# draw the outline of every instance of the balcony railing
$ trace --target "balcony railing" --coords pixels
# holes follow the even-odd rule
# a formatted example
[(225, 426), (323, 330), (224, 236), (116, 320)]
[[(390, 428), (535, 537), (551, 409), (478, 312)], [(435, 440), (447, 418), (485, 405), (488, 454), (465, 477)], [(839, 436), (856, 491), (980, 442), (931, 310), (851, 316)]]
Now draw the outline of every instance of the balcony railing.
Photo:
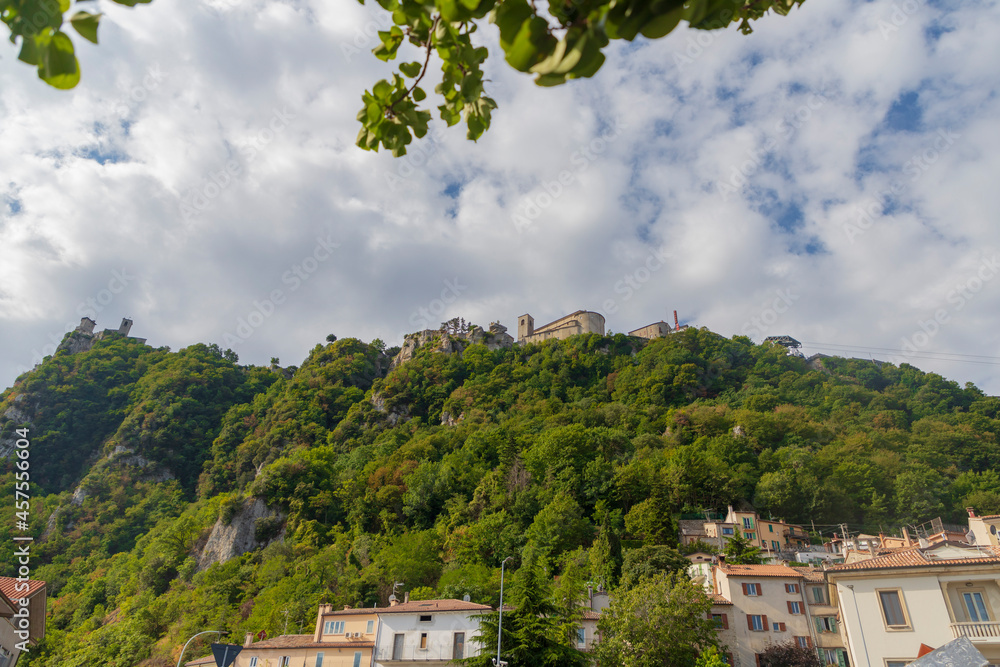
[(466, 643), (463, 650), (456, 655), (455, 648), (451, 643), (447, 644), (431, 645), (426, 648), (420, 648), (416, 646), (408, 645), (398, 648), (387, 646), (379, 648), (376, 652), (376, 661), (381, 662), (424, 662), (433, 661), (437, 662), (448, 661), (477, 656), (479, 652), (478, 646)]
[(965, 622), (950, 624), (955, 638), (966, 637), (973, 641), (1000, 641), (1000, 622)]

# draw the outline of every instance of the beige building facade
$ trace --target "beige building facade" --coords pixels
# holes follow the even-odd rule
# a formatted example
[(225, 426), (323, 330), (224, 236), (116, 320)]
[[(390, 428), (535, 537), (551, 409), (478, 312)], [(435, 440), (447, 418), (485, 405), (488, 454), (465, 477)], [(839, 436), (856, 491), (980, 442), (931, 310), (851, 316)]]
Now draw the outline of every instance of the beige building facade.
[(601, 314), (590, 311), (579, 310), (540, 327), (535, 328), (533, 317), (529, 313), (518, 317), (518, 341), (523, 344), (553, 339), (563, 340), (571, 336), (586, 333), (595, 333), (603, 336), (605, 332), (605, 319)]
[(1000, 664), (1000, 548), (993, 546), (985, 547), (946, 542), (900, 550), (863, 561), (835, 566), (827, 571), (827, 579), (836, 588), (840, 613), (849, 641), (853, 664), (859, 667), (902, 667), (917, 658), (922, 643), (935, 649), (958, 637), (968, 637), (993, 666)]

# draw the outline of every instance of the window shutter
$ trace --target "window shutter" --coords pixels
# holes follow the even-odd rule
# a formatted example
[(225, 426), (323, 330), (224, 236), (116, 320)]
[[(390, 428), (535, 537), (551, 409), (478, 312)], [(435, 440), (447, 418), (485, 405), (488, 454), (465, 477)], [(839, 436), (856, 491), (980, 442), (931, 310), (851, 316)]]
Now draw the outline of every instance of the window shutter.
[(748, 629), (753, 631), (753, 627), (752, 616), (748, 614), (746, 618), (747, 618)]
[(783, 632), (786, 630), (786, 626), (784, 622), (778, 624), (779, 626), (779, 631)]
[(723, 629), (727, 629), (729, 628), (728, 621), (728, 615), (724, 613), (722, 615), (722, 625)]
[(742, 583), (742, 589), (744, 596), (748, 596), (749, 594), (749, 588), (747, 583)]
[(837, 652), (837, 656), (840, 667), (847, 667), (846, 662), (846, 655), (844, 650), (839, 650), (838, 648)]
[(768, 631), (769, 627), (768, 624), (767, 616), (765, 615), (762, 617), (763, 621), (764, 631)]
[(818, 617), (814, 617), (814, 624), (816, 628), (817, 633), (821, 633), (825, 631), (824, 630), (822, 619)]
[(812, 638), (807, 636), (806, 639), (806, 643), (808, 648), (812, 648), (813, 647)]
[(831, 617), (830, 621), (831, 629), (832, 632), (838, 632), (838, 627), (836, 618)]
[(786, 601), (787, 607), (790, 614), (794, 613), (793, 610), (792, 602), (790, 601)]

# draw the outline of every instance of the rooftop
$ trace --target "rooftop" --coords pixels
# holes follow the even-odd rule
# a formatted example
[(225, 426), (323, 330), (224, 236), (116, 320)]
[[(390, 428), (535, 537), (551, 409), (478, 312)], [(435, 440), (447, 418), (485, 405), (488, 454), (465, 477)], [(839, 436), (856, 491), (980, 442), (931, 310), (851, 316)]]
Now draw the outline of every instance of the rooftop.
[(943, 542), (924, 548), (917, 546), (895, 550), (891, 553), (866, 560), (833, 566), (828, 571), (833, 573), (845, 571), (909, 568), (933, 566), (954, 566), (984, 564), (1000, 564), (1000, 547), (972, 547), (955, 543)]
[(800, 578), (802, 575), (796, 570), (784, 565), (754, 565), (732, 564), (720, 564), (719, 568), (728, 576), (767, 577)]
[(447, 599), (412, 601), (388, 607), (379, 608), (372, 610), (379, 614), (406, 613), (449, 612), (464, 611), (473, 612), (492, 611), (492, 606), (479, 604), (461, 600)]
[(38, 591), (46, 586), (46, 582), (39, 580), (27, 580), (28, 587), (28, 591), (17, 591), (16, 588), (19, 579), (7, 577), (0, 577), (0, 592), (8, 599), (13, 600), (32, 596)]

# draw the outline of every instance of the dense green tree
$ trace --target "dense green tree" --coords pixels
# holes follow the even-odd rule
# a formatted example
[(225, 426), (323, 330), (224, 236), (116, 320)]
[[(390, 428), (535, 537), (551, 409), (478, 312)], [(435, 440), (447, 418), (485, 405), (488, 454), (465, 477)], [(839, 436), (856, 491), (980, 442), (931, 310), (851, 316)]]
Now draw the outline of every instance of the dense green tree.
[[(575, 647), (573, 640), (579, 617), (579, 607), (560, 604), (552, 596), (553, 591), (550, 575), (540, 562), (526, 564), (513, 575), (510, 590), (505, 593), (504, 602), (505, 608), (501, 620), (498, 613), (480, 616), (480, 631), (476, 638), (486, 647), (496, 647), (498, 622), (502, 623), (501, 658), (511, 667), (581, 667), (587, 664), (587, 656)], [(495, 654), (488, 648), (480, 656), (464, 660), (464, 664), (486, 667), (491, 665)]]
[(602, 638), (595, 650), (596, 661), (603, 667), (689, 667), (694, 664), (699, 652), (717, 645), (717, 631), (714, 622), (707, 616), (712, 603), (702, 590), (693, 584), (683, 575), (656, 575), (639, 581), (634, 587), (619, 589), (598, 623)]
[(766, 647), (760, 654), (760, 667), (822, 667), (814, 649), (799, 646), (794, 640), (779, 644), (772, 644)]
[(648, 545), (640, 548), (625, 550), (621, 579), (621, 588), (631, 588), (637, 585), (644, 579), (659, 576), (671, 576), (684, 573), (691, 563), (687, 558), (674, 548), (661, 545), (652, 546)]
[(762, 553), (760, 548), (750, 543), (746, 536), (741, 532), (739, 528), (734, 528), (734, 534), (726, 543), (723, 553), (725, 554), (727, 562), (733, 564), (759, 564), (763, 563)]

